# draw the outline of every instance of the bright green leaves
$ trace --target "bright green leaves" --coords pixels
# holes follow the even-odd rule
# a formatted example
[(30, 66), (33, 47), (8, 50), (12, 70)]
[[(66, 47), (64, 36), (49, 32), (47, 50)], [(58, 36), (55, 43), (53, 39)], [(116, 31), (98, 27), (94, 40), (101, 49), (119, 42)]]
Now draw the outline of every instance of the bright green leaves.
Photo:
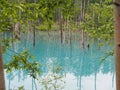
[(106, 53), (105, 54), (104, 58), (101, 59), (101, 63), (107, 59), (109, 57), (114, 55), (114, 50), (111, 50)]
[(10, 48), (10, 42), (14, 41), (10, 38), (6, 38), (8, 39), (2, 39), (2, 51), (4, 54), (7, 50), (7, 48)]
[(84, 28), (86, 33), (87, 32), (90, 36), (94, 38), (98, 38), (99, 36), (99, 39), (106, 40), (111, 40), (113, 37), (113, 13), (112, 15), (113, 11), (113, 6), (107, 3), (110, 3), (111, 0), (107, 1), (109, 2), (105, 1), (104, 1), (100, 3), (91, 3), (89, 7), (88, 11), (86, 11), (85, 22), (82, 22), (81, 25), (83, 26), (83, 30)]
[(14, 7), (22, 12), (26, 11), (25, 10), (25, 5), (23, 4), (15, 4)]
[[(75, 28), (76, 30), (80, 29), (84, 29), (84, 31), (88, 33), (91, 36), (95, 38), (95, 37), (100, 36), (101, 39), (106, 38), (108, 38), (113, 35), (113, 7), (111, 4), (112, 0), (102, 0), (104, 1), (98, 0), (85, 0), (87, 1), (81, 0), (83, 1), (79, 0), (37, 0), (37, 3), (34, 2), (34, 0), (22, 0), (18, 2), (19, 1), (13, 0), (1, 0), (0, 3), (0, 7), (1, 11), (0, 12), (0, 16), (1, 20), (0, 21), (0, 30), (10, 30), (11, 25), (12, 26), (14, 27), (14, 24), (18, 22), (20, 23), (22, 29), (27, 30), (29, 26), (37, 28), (38, 27), (43, 28), (44, 25), (44, 30), (51, 30), (52, 28), (55, 24), (58, 25), (58, 21), (59, 23), (62, 16), (62, 23), (68, 23), (67, 26), (63, 25), (63, 28), (66, 28), (68, 25), (70, 29), (74, 29)], [(77, 26), (75, 26), (75, 23), (78, 23)], [(80, 25), (78, 24), (81, 23)], [(24, 27), (25, 25), (25, 29)]]
[(10, 15), (8, 17), (7, 14), (10, 13), (11, 9), (10, 7), (9, 9), (9, 5), (7, 1), (2, 1), (4, 0), (0, 1), (0, 31), (3, 30), (7, 30), (8, 26), (10, 25), (9, 21)]
[(40, 66), (41, 64), (37, 62), (36, 61), (33, 55), (29, 53), (30, 52), (26, 50), (20, 53), (15, 54), (17, 55), (13, 55), (12, 60), (11, 62), (5, 65), (5, 68), (7, 72), (11, 72), (15, 70), (23, 70), (27, 72), (28, 74), (29, 75), (34, 78), (37, 78), (35, 77), (41, 73), (40, 70)]

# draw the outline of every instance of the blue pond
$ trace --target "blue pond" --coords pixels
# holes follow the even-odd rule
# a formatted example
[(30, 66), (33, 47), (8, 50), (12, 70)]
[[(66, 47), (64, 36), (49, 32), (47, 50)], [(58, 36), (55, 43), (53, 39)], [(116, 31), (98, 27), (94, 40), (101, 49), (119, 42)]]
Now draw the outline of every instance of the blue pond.
[[(5, 73), (6, 86), (7, 90), (18, 90), (18, 87), (23, 86), (25, 90), (112, 90), (116, 90), (115, 83), (115, 75), (114, 64), (114, 60), (113, 56), (110, 56), (106, 58), (103, 62), (101, 62), (102, 58), (106, 57), (106, 52), (110, 50), (111, 50), (112, 46), (110, 46), (105, 43), (104, 42), (104, 46), (100, 47), (99, 48), (99, 43), (97, 40), (93, 40), (89, 38), (85, 38), (85, 42), (84, 49), (81, 48), (81, 38), (80, 33), (71, 33), (71, 35), (68, 35), (70, 34), (64, 32), (63, 37), (63, 42), (61, 45), (60, 38), (58, 32), (51, 32), (49, 37), (48, 33), (44, 32), (36, 32), (35, 41), (35, 45), (33, 46), (34, 41), (33, 40), (33, 35), (29, 32), (25, 33), (21, 33), (21, 38), (19, 42), (14, 42), (12, 46), (10, 51), (8, 48), (7, 52), (3, 55), (4, 59), (4, 63), (9, 63), (11, 60), (11, 55), (16, 54), (12, 51), (19, 52), (23, 51), (26, 48), (34, 55), (37, 61), (41, 63), (42, 66), (40, 68), (42, 72), (41, 76), (39, 77), (41, 82), (42, 81), (52, 79), (52, 75), (57, 75), (55, 76), (62, 77), (57, 81), (50, 82), (53, 84), (50, 85), (45, 85), (50, 88), (46, 89), (44, 85), (37, 81), (38, 80), (34, 81), (26, 72), (21, 71), (17, 71), (10, 73)], [(56, 67), (60, 67), (61, 69), (58, 74), (52, 73), (52, 72)], [(53, 83), (59, 88), (55, 89)], [(89, 43), (89, 48), (88, 46)]]

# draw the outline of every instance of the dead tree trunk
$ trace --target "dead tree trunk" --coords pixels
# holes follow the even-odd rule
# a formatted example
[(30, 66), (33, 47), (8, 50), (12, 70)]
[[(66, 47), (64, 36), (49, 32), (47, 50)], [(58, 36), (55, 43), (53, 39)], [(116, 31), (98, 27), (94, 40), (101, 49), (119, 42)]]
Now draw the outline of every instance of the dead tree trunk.
[(61, 11), (60, 12), (60, 18), (59, 16), (60, 20), (59, 26), (60, 30), (60, 39), (62, 45), (63, 39), (63, 27), (62, 29), (63, 25), (62, 27), (63, 17)]

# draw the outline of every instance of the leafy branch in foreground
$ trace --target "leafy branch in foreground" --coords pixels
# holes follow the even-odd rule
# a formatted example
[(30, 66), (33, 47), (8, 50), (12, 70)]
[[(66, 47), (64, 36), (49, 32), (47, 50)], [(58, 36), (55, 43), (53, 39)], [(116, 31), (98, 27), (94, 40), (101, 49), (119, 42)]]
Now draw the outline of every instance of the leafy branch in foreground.
[(17, 52), (17, 55), (13, 55), (12, 60), (12, 61), (4, 66), (4, 67), (8, 73), (9, 73), (15, 70), (23, 70), (27, 72), (28, 74), (29, 75), (35, 79), (36, 79), (37, 75), (40, 75), (41, 71), (40, 70), (40, 66), (41, 64), (36, 61), (33, 55), (29, 53), (30, 52), (26, 50), (18, 54)]
[(105, 61), (109, 56), (113, 56), (114, 54), (114, 50), (109, 51), (107, 52), (105, 57), (101, 59), (101, 63)]

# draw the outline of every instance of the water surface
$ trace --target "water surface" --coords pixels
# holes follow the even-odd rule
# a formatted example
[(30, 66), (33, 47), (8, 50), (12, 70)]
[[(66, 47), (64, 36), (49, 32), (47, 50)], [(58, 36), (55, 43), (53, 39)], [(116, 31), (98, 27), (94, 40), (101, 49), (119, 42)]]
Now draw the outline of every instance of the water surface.
[[(53, 68), (59, 67), (63, 70), (60, 70), (60, 75), (64, 75), (63, 76), (62, 80), (66, 83), (59, 83), (65, 88), (57, 90), (114, 90), (116, 89), (115, 84), (114, 58), (111, 56), (107, 57), (105, 61), (101, 62), (101, 59), (105, 57), (106, 55), (105, 53), (110, 50), (111, 50), (112, 47), (104, 43), (105, 44), (101, 49), (98, 45), (98, 40), (94, 41), (88, 38), (85, 38), (85, 46), (84, 50), (81, 45), (81, 38), (80, 33), (70, 35), (72, 36), (70, 38), (67, 34), (63, 36), (63, 42), (61, 45), (60, 39), (60, 35), (59, 37), (58, 32), (54, 32), (50, 33), (50, 37), (46, 32), (36, 32), (35, 42), (35, 46), (33, 43), (34, 43), (33, 39), (33, 35), (29, 32), (30, 33), (21, 33), (21, 37), (20, 41), (16, 43), (10, 48), (11, 50), (8, 49), (6, 54), (4, 54), (4, 61), (5, 63), (9, 63), (11, 59), (11, 55), (15, 54), (12, 50), (16, 52), (20, 52), (24, 50), (26, 48), (35, 56), (36, 60), (42, 64), (41, 70), (42, 72), (42, 76), (41, 74), (40, 78), (47, 75), (52, 72)], [(17, 90), (16, 88), (20, 86), (24, 86), (25, 90), (35, 90), (35, 87), (34, 80), (30, 77), (25, 72), (21, 71), (17, 71), (9, 74), (5, 74), (7, 90), (8, 90), (12, 89)], [(43, 86), (36, 81), (38, 90), (42, 90)], [(88, 46), (89, 43), (89, 48)]]

